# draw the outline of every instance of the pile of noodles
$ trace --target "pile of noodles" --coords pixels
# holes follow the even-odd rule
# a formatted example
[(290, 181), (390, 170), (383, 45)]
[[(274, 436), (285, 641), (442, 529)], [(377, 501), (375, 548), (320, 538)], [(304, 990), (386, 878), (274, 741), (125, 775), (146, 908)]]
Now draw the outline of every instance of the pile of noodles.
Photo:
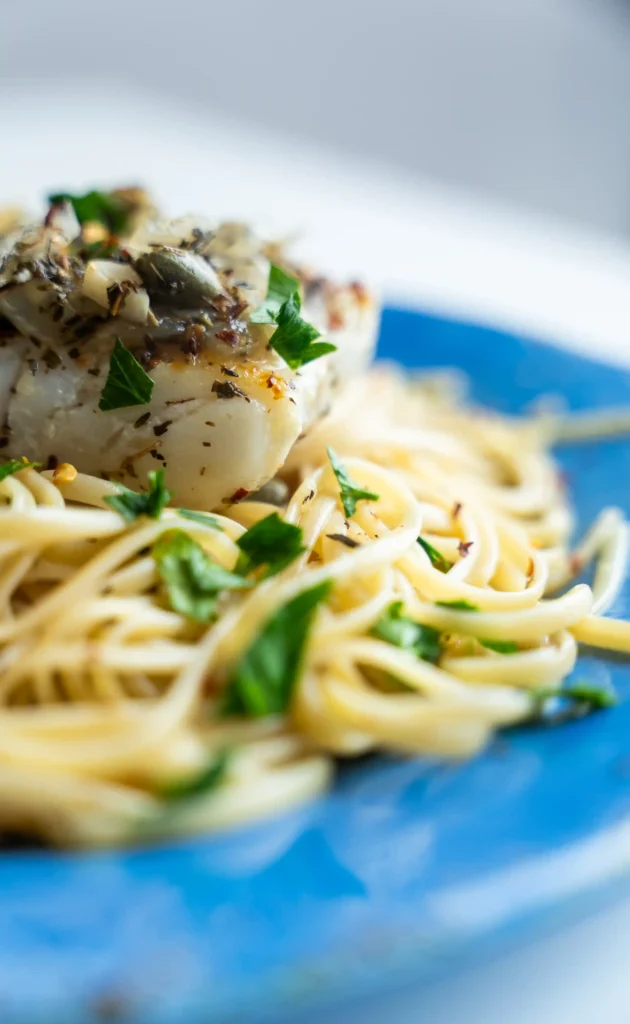
[[(410, 387), (382, 369), (356, 385), (341, 408), (294, 448), (285, 472), (295, 488), (280, 515), (303, 530), (304, 552), (281, 572), (249, 589), (221, 594), (216, 618), (208, 624), (193, 621), (170, 608), (158, 579), (151, 545), (174, 525), (194, 538), (212, 560), (230, 571), (239, 559), (236, 542), (246, 528), (278, 508), (252, 500), (214, 513), (218, 527), (181, 517), (174, 508), (129, 524), (103, 500), (119, 486), (82, 474), (23, 469), (0, 484), (0, 827), (37, 832), (61, 844), (94, 845), (137, 841), (146, 836), (219, 829), (296, 805), (324, 791), (331, 783), (335, 759), (380, 749), (444, 758), (470, 757), (487, 743), (495, 730), (531, 715), (533, 692), (560, 687), (574, 666), (578, 641), (615, 650), (630, 650), (630, 624), (600, 617), (618, 593), (625, 571), (629, 531), (619, 511), (605, 508), (580, 546), (570, 551), (573, 517), (548, 446), (565, 427), (552, 416), (510, 420), (466, 407), (457, 389), (433, 379)], [(280, 607), (324, 581), (331, 581), (328, 598), (317, 608), (285, 714), (250, 718), (221, 714), (221, 695), (234, 665)], [(440, 632), (440, 654), (436, 664), (375, 634), (375, 627), (396, 601), (405, 616)], [(326, 447), (332, 443), (353, 481), (380, 497), (359, 502), (351, 519), (345, 515)], [(195, 778), (229, 749), (220, 782), (179, 803), (163, 795)], [(569, 584), (591, 559), (597, 558), (593, 587)], [(435, 564), (417, 537), (439, 553), (444, 564)], [(596, 420), (582, 429), (609, 429)]]

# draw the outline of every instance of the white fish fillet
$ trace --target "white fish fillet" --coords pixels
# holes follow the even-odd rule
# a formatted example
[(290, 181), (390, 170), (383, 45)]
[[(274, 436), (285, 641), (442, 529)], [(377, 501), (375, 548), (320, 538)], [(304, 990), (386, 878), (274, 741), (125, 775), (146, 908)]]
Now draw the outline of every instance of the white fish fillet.
[[(372, 357), (376, 324), (375, 304), (359, 285), (340, 287), (303, 278), (305, 296), (302, 313), (338, 350), (292, 371), (267, 342), (271, 329), (256, 339), (247, 322), (247, 313), (265, 297), (269, 265), (261, 243), (241, 225), (223, 225), (205, 237), (203, 257), (209, 266), (207, 277), (230, 283), (228, 308), (239, 314), (222, 318), (213, 306), (211, 328), (197, 327), (190, 345), (190, 309), (169, 311), (153, 303), (146, 327), (137, 323), (149, 301), (135, 280), (117, 315), (100, 308), (91, 296), (102, 293), (98, 266), (90, 273), (97, 285), (87, 298), (81, 291), (85, 266), (78, 262), (69, 284), (51, 282), (36, 269), (64, 250), (76, 229), (67, 218), (5, 243), (5, 259), (0, 264), (0, 317), (4, 317), (0, 354), (0, 412), (5, 456), (72, 463), (81, 471), (111, 477), (137, 489), (145, 484), (147, 471), (163, 466), (176, 504), (208, 510), (259, 489), (281, 469), (295, 441), (326, 412), (347, 381), (363, 371)], [(155, 383), (151, 403), (103, 412), (98, 408), (116, 335), (138, 355)], [(126, 243), (134, 257), (201, 232), (192, 219), (169, 224), (141, 225)], [(126, 301), (135, 302), (135, 315), (123, 316)], [(116, 264), (116, 279), (121, 278), (121, 264)]]

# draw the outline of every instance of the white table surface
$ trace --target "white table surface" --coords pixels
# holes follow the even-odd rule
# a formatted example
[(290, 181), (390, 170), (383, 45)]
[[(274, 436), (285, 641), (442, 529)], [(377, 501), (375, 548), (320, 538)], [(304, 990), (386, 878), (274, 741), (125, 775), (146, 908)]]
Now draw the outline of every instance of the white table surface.
[[(263, 134), (154, 102), (150, 97), (117, 97), (92, 85), (35, 89), (17, 84), (0, 97), (3, 159), (0, 163), (0, 196), (32, 202), (45, 191), (114, 182), (145, 182), (154, 189), (169, 211), (197, 210), (254, 220), (284, 232), (304, 232), (298, 249), (325, 269), (359, 276), (377, 285), (387, 296), (439, 311), (452, 312), (529, 333), (622, 364), (630, 364), (630, 244), (515, 213), (400, 176), (383, 164), (369, 166)], [(626, 901), (568, 930), (513, 953), (462, 978), (457, 985), (436, 986), (419, 1001), (409, 992), (387, 1006), (377, 1003), (361, 1011), (362, 1024), (417, 1024), (623, 1024), (630, 1022), (630, 902)], [(327, 1017), (327, 1024), (342, 1024), (348, 1014)]]

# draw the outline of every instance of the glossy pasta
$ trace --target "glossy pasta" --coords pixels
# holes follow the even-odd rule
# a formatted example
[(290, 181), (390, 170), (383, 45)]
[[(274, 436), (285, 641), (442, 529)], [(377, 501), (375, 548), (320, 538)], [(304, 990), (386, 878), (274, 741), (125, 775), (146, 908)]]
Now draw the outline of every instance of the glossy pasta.
[[(293, 491), (281, 516), (302, 530), (303, 551), (280, 572), (246, 589), (221, 593), (216, 617), (208, 624), (188, 618), (167, 601), (152, 552), (159, 537), (175, 527), (195, 540), (214, 563), (234, 571), (241, 553), (237, 542), (248, 528), (278, 509), (253, 501), (220, 509), (208, 523), (166, 509), (155, 519), (142, 516), (128, 524), (104, 499), (119, 492), (118, 485), (62, 468), (54, 472), (25, 468), (0, 482), (0, 820), (4, 827), (34, 831), (66, 846), (139, 842), (149, 837), (219, 829), (286, 809), (320, 793), (331, 784), (335, 759), (380, 749), (445, 758), (469, 757), (485, 746), (495, 730), (531, 715), (536, 691), (559, 688), (574, 666), (578, 641), (617, 650), (630, 651), (630, 624), (600, 617), (613, 601), (625, 574), (629, 530), (620, 512), (607, 508), (575, 551), (569, 548), (573, 517), (548, 447), (561, 426), (548, 418), (512, 421), (466, 407), (452, 381), (432, 377), (410, 387), (389, 371), (378, 370), (357, 384), (337, 410), (294, 447), (284, 474)], [(254, 717), (226, 714), (221, 702), (234, 666), (279, 609), (328, 580), (331, 589), (317, 607), (284, 713)], [(387, 639), (378, 623), (401, 614), (439, 638), (439, 657), (427, 659)], [(339, 482), (326, 452), (332, 444), (352, 481), (379, 498), (358, 501), (351, 517), (342, 508)], [(177, 801), (166, 796), (194, 779), (228, 750), (219, 783)], [(597, 559), (593, 588), (571, 580), (591, 559)]]

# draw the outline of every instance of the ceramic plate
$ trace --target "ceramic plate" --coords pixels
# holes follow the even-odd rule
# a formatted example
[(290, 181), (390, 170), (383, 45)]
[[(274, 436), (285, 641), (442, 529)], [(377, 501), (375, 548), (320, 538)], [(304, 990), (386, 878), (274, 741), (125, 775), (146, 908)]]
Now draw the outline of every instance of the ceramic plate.
[[(482, 757), (458, 767), (372, 756), (344, 768), (332, 794), (295, 814), (218, 839), (199, 838), (147, 850), (87, 855), (12, 853), (0, 858), (0, 1020), (5, 1024), (94, 1024), (113, 1020), (135, 1024), (185, 1024), (296, 1019), (329, 1005), (456, 971), (466, 959), (520, 940), (533, 929), (547, 928), (625, 886), (630, 874), (630, 703), (558, 728), (525, 728), (501, 735)], [(503, 412), (517, 412), (541, 392), (562, 392), (573, 409), (630, 403), (630, 375), (543, 344), (469, 325), (390, 308), (384, 315), (379, 354), (412, 367), (459, 366), (470, 376), (474, 397)], [(565, 448), (561, 455), (583, 528), (603, 504), (618, 504), (630, 514), (630, 438)], [(596, 683), (613, 683), (624, 697), (630, 693), (630, 664), (583, 652), (576, 675)], [(613, 612), (630, 615), (630, 586)]]

